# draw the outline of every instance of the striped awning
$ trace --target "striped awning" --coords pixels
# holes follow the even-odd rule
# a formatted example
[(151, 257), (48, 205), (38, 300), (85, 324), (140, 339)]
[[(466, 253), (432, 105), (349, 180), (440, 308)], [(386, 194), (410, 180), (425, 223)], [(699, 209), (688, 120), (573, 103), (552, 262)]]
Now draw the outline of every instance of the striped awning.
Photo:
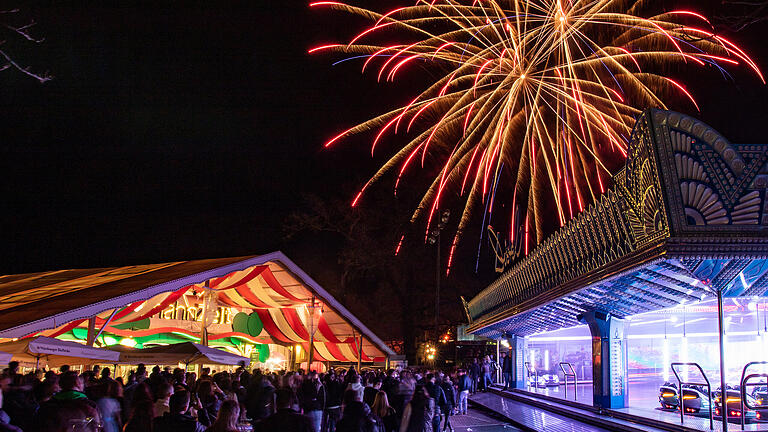
[[(217, 260), (192, 261), (109, 269), (69, 270), (21, 275), (0, 276), (0, 339), (40, 336), (61, 336), (75, 329), (87, 327), (89, 318), (95, 317), (96, 328), (120, 337), (140, 337), (170, 333), (195, 340), (200, 334), (187, 328), (155, 326), (144, 329), (125, 329), (126, 325), (153, 318), (170, 306), (210, 291), (218, 305), (242, 312), (257, 314), (264, 327), (259, 335), (230, 331), (210, 333), (209, 340), (236, 338), (247, 342), (301, 345), (306, 349), (313, 340), (317, 360), (353, 362), (358, 360), (358, 352), (362, 352), (361, 361), (382, 361), (393, 352), (373, 333), (327, 292), (279, 251), (268, 255)], [(180, 269), (189, 269), (188, 274), (179, 274)], [(357, 347), (362, 337), (362, 351)]]

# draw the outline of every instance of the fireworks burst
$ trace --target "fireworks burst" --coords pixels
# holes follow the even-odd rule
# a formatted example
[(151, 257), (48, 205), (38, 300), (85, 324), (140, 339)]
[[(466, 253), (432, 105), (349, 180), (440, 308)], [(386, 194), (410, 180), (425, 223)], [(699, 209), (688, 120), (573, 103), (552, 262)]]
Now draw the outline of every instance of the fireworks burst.
[[(374, 23), (345, 44), (322, 45), (309, 52), (341, 52), (361, 61), (363, 71), (373, 71), (378, 80), (393, 81), (419, 61), (442, 76), (407, 104), (347, 130), (326, 143), (326, 147), (349, 135), (375, 130), (371, 153), (386, 134), (405, 133), (409, 138), (366, 183), (351, 203), (356, 206), (367, 188), (390, 171), (396, 176), (395, 192), (410, 167), (425, 166), (425, 158), (440, 162), (440, 170), (413, 213), (411, 222), (424, 218), (427, 234), (440, 207), (462, 206), (448, 264), (476, 206), (482, 206), (484, 227), (495, 216), (509, 226), (508, 240), (524, 255), (545, 235), (547, 221), (563, 225), (605, 190), (611, 162), (623, 160), (634, 121), (641, 108), (652, 107), (666, 108), (665, 98), (677, 93), (698, 110), (697, 103), (683, 85), (663, 73), (673, 64), (712, 68), (727, 76), (724, 66), (745, 65), (765, 82), (755, 62), (738, 46), (717, 34), (704, 16), (691, 11), (673, 11), (649, 17), (641, 17), (642, 1), (590, 0), (422, 0), (413, 5), (381, 13), (333, 1), (311, 3), (312, 8), (329, 8), (361, 16)], [(394, 35), (405, 43), (382, 46), (375, 42)], [(505, 215), (494, 214), (504, 200)]]

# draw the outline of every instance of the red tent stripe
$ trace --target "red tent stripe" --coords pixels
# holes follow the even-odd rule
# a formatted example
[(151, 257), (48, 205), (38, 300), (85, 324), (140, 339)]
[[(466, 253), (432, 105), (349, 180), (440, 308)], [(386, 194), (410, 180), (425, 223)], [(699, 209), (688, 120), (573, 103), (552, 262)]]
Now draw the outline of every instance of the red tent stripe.
[(163, 301), (158, 305), (139, 317), (132, 321), (134, 322), (142, 320), (150, 317), (155, 314), (160, 312), (164, 309), (169, 305), (173, 303), (181, 297), (192, 286), (187, 286), (172, 293)]
[(256, 311), (258, 315), (261, 320), (265, 330), (266, 329), (270, 336), (282, 342), (289, 343), (294, 343), (284, 335), (279, 329), (272, 319), (270, 315), (268, 310), (264, 309), (257, 309)]
[[(317, 361), (329, 361), (329, 359), (324, 358), (321, 353), (319, 353), (317, 349), (314, 349), (312, 359), (313, 363)], [(309, 343), (305, 343), (307, 344), (302, 344), (303, 348), (307, 350), (308, 353), (309, 351)]]
[(362, 353), (362, 361), (372, 361), (371, 358), (366, 355), (364, 351), (358, 349), (358, 339), (354, 338), (351, 344), (354, 350), (355, 354), (360, 353)]
[(318, 322), (318, 329), (323, 337), (329, 342), (336, 343), (341, 343), (341, 342), (332, 331), (326, 320), (324, 315), (321, 316)]
[(210, 280), (210, 287), (217, 289), (225, 289), (233, 287), (238, 287), (242, 285), (247, 283), (261, 274), (264, 270), (266, 266), (257, 266), (252, 268), (245, 276), (236, 282), (231, 284), (224, 288), (218, 286), (225, 281), (232, 273), (228, 275), (222, 277), (216, 278)]
[(220, 292), (218, 297), (220, 301), (221, 301), (227, 305), (233, 307), (240, 307), (228, 297), (225, 292)]
[(281, 311), (286, 320), (297, 335), (303, 340), (309, 340), (309, 335), (307, 330), (304, 325), (301, 321), (297, 313), (296, 309), (290, 308), (282, 308)]
[(80, 324), (87, 320), (83, 319), (82, 320), (78, 320), (71, 322), (68, 324), (64, 326), (50, 335), (48, 336), (54, 338), (71, 330), (76, 327)]
[(270, 270), (267, 268), (263, 272), (262, 276), (267, 284), (275, 291), (279, 294), (293, 301), (304, 303), (305, 301), (294, 296), (289, 292), (279, 283)]
[(337, 361), (352, 361), (355, 359), (347, 359), (343, 354), (337, 345), (338, 344), (326, 342), (325, 345), (329, 352), (330, 353), (335, 357)]
[(122, 310), (117, 313), (113, 318), (113, 320), (118, 320), (124, 317), (132, 312), (141, 304), (145, 301), (141, 301), (135, 302), (129, 305)]
[(253, 337), (249, 335), (243, 333), (237, 332), (227, 332), (213, 335), (209, 335), (209, 340), (216, 340), (223, 339), (231, 337), (238, 337), (247, 339), (255, 343), (268, 344), (272, 342), (268, 339), (263, 337)]
[(266, 308), (271, 306), (262, 301), (244, 284), (235, 288), (236, 291), (245, 299), (256, 307), (261, 307)]

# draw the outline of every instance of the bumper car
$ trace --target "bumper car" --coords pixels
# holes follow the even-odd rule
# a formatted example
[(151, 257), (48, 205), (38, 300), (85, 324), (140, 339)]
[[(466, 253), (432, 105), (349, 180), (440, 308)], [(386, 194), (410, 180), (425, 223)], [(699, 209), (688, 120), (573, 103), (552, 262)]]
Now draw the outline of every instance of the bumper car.
[(559, 378), (557, 374), (546, 374), (542, 375), (539, 375), (536, 379), (533, 375), (528, 378), (528, 383), (530, 387), (545, 388), (550, 387), (554, 387), (559, 386), (560, 382)]
[(659, 401), (662, 409), (675, 410), (679, 408), (678, 390), (676, 384), (672, 383), (664, 383), (659, 390)]
[[(682, 393), (684, 401), (684, 406), (686, 414), (708, 413), (710, 405), (710, 400), (705, 389), (699, 386), (683, 386)], [(659, 401), (662, 409), (672, 410), (676, 410), (680, 409), (679, 394), (676, 383), (666, 383), (659, 388)]]
[[(725, 409), (723, 408), (722, 397), (722, 393), (719, 388), (715, 393), (715, 397), (714, 401), (715, 405), (714, 415), (722, 418), (724, 413), (730, 422), (740, 422), (741, 416), (741, 396), (739, 388), (729, 388), (725, 391)], [(761, 410), (757, 411), (750, 409), (745, 406), (744, 411), (745, 422), (748, 423), (764, 420), (768, 420), (768, 410)], [(747, 403), (752, 406), (757, 406), (757, 400), (752, 396), (747, 394)]]

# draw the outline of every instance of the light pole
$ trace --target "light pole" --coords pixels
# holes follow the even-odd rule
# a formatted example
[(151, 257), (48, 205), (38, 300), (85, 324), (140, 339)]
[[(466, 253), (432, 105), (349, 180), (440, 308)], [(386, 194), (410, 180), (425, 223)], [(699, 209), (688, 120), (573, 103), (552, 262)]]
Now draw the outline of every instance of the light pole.
[(439, 331), (438, 327), (439, 317), (440, 291), (441, 270), (440, 249), (440, 240), (441, 232), (447, 225), (450, 215), (450, 209), (444, 209), (440, 214), (440, 218), (438, 222), (437, 227), (431, 230), (428, 237), (428, 241), (432, 245), (436, 244), (437, 249), (436, 254), (436, 285), (435, 308), (434, 326), (435, 336), (435, 340), (439, 339)]

